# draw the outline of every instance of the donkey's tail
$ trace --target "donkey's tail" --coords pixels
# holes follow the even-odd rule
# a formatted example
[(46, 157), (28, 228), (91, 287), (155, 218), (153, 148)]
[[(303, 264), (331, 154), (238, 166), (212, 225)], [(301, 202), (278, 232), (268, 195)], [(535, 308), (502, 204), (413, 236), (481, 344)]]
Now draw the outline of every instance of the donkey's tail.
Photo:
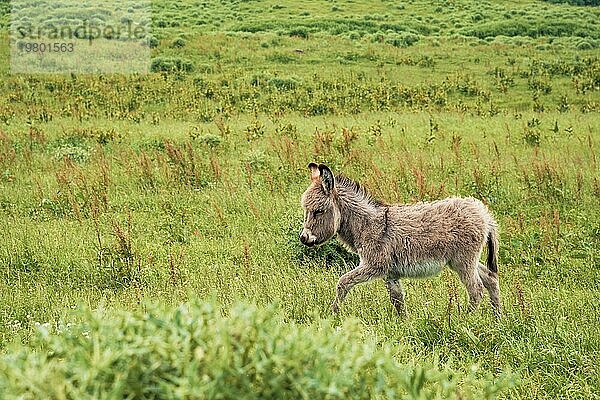
[(488, 253), (487, 258), (487, 266), (488, 270), (496, 274), (498, 273), (498, 249), (499, 245), (498, 234), (498, 229), (496, 223), (492, 223), (490, 227), (487, 238)]

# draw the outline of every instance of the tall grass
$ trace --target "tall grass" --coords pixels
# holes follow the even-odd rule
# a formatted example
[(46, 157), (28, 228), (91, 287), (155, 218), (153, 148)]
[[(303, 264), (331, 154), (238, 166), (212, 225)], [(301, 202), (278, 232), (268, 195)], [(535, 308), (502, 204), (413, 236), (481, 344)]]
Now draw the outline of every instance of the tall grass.
[[(409, 320), (397, 320), (382, 284), (375, 282), (357, 288), (344, 305), (342, 317), (356, 316), (381, 344), (397, 344), (397, 359), (421, 359), (467, 375), (471, 365), (479, 365), (478, 379), (499, 371), (515, 371), (522, 379), (512, 395), (518, 397), (537, 389), (556, 395), (587, 396), (595, 392), (598, 339), (593, 330), (575, 330), (573, 325), (594, 326), (598, 272), (589, 266), (598, 262), (598, 197), (596, 139), (598, 124), (593, 114), (554, 113), (474, 117), (452, 113), (386, 113), (341, 117), (279, 117), (276, 126), (267, 116), (230, 118), (218, 124), (192, 125), (204, 135), (190, 135), (190, 124), (166, 120), (157, 125), (122, 124), (123, 142), (94, 145), (95, 138), (84, 139), (79, 145), (91, 149), (88, 159), (56, 158), (51, 150), (61, 138), (49, 122), (43, 145), (13, 132), (4, 134), (2, 166), (5, 172), (0, 203), (3, 209), (2, 284), (2, 342), (29, 341), (36, 324), (78, 319), (68, 311), (82, 302), (95, 307), (138, 310), (149, 298), (174, 305), (191, 298), (216, 297), (226, 310), (237, 301), (251, 301), (260, 307), (276, 302), (286, 320), (304, 323), (328, 316), (337, 276), (358, 262), (334, 242), (316, 250), (302, 248), (297, 237), (302, 218), (298, 198), (308, 183), (305, 160), (318, 159), (362, 182), (383, 200), (403, 202), (434, 199), (449, 195), (473, 195), (486, 201), (501, 224), (501, 282), (506, 318), (495, 323), (487, 303), (475, 315), (464, 314), (465, 296), (454, 274), (427, 281), (407, 281)], [(265, 133), (254, 137), (247, 136), (248, 127), (257, 126), (256, 117)], [(535, 130), (536, 143), (527, 139)]]
[(389, 346), (378, 346), (372, 338), (366, 337), (358, 321), (347, 321), (337, 330), (327, 321), (304, 325), (286, 322), (274, 307), (259, 310), (255, 306), (235, 305), (225, 317), (211, 302), (203, 304), (194, 303), (166, 312), (147, 307), (143, 313), (83, 313), (83, 323), (52, 326), (45, 324), (39, 325), (33, 348), (24, 348), (0, 360), (0, 389), (5, 399), (71, 398), (75, 399), (168, 398), (210, 399), (265, 398), (353, 398), (370, 399), (383, 396), (390, 398), (401, 396), (408, 399), (491, 398), (498, 392), (511, 387), (513, 378), (507, 373), (487, 381), (475, 379), (474, 370), (462, 377), (434, 365), (402, 364), (396, 361)]

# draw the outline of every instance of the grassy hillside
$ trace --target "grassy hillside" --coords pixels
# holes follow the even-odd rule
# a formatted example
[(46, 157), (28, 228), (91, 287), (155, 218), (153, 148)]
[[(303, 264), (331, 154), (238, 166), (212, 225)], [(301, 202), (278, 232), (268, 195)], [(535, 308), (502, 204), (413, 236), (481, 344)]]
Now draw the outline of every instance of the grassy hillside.
[[(314, 343), (332, 358), (336, 348), (367, 358), (361, 351), (343, 347), (350, 335), (387, 364), (382, 374), (399, 367), (399, 381), (389, 380), (389, 386), (416, 399), (423, 393), (411, 389), (410, 366), (423, 365), (429, 388), (437, 397), (491, 397), (540, 399), (600, 397), (600, 337), (594, 328), (600, 323), (600, 171), (597, 158), (600, 141), (600, 33), (597, 22), (600, 9), (534, 1), (485, 2), (223, 1), (153, 1), (152, 73), (145, 75), (10, 75), (6, 28), (0, 34), (0, 230), (0, 388), (17, 398), (44, 398), (45, 385), (87, 370), (105, 377), (116, 371), (107, 352), (92, 363), (80, 330), (100, 336), (113, 332), (100, 346), (119, 350), (133, 343), (152, 360), (164, 360), (165, 351), (174, 351), (189, 328), (170, 313), (183, 302), (213, 304), (214, 329), (247, 331), (248, 324), (234, 325), (245, 312), (265, 318), (274, 329), (299, 341), (320, 332)], [(303, 248), (297, 240), (303, 217), (298, 198), (310, 182), (306, 165), (315, 159), (361, 182), (377, 197), (393, 203), (429, 200), (451, 195), (475, 196), (485, 201), (501, 225), (500, 274), (505, 318), (496, 322), (487, 303), (472, 315), (465, 312), (467, 297), (457, 277), (447, 270), (435, 279), (406, 281), (408, 320), (398, 320), (381, 281), (355, 287), (335, 319), (329, 313), (337, 278), (358, 261), (334, 242), (315, 250)], [(173, 376), (170, 363), (161, 379), (181, 378), (181, 393), (187, 393), (203, 370), (187, 358)], [(22, 371), (30, 378), (50, 369), (53, 378), (24, 387), (14, 371)], [(161, 329), (146, 324), (143, 315), (148, 303), (161, 304), (155, 312)], [(76, 356), (50, 360), (46, 355), (76, 346)], [(111, 399), (144, 392), (92, 392)], [(191, 319), (203, 316), (202, 305), (191, 305)], [(367, 362), (366, 381), (376, 376), (376, 368)], [(70, 398), (82, 398), (77, 378)], [(106, 311), (91, 313), (77, 311), (81, 305)], [(57, 334), (67, 325), (74, 327), (72, 336)], [(249, 392), (260, 397), (261, 378)], [(387, 396), (379, 387), (364, 396)], [(283, 371), (270, 364), (265, 368), (276, 376)], [(156, 343), (143, 342), (144, 335), (157, 335)], [(341, 365), (354, 378), (360, 369)], [(252, 302), (243, 312), (231, 305)]]

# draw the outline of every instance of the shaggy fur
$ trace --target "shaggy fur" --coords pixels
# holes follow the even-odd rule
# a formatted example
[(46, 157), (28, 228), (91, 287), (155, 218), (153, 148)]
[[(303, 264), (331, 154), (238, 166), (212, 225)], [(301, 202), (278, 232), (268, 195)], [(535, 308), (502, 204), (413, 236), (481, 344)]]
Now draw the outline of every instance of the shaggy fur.
[[(310, 246), (322, 244), (335, 235), (351, 251), (358, 253), (360, 260), (359, 266), (339, 278), (336, 298), (331, 308), (337, 313), (344, 298), (354, 285), (376, 278), (384, 279), (392, 303), (400, 315), (406, 315), (404, 295), (400, 279), (429, 277), (438, 274), (446, 264), (458, 274), (469, 295), (471, 309), (478, 307), (483, 295), (483, 288), (487, 289), (495, 313), (499, 316), (501, 312), (497, 263), (498, 241), (497, 224), (483, 203), (477, 199), (453, 197), (437, 201), (407, 205), (401, 204), (389, 205), (374, 199), (358, 184), (343, 176), (334, 177), (328, 166), (310, 163), (311, 183), (301, 200), (305, 213), (303, 229), (299, 237), (303, 244)], [(488, 258), (485, 266), (479, 262), (482, 250), (488, 244)]]

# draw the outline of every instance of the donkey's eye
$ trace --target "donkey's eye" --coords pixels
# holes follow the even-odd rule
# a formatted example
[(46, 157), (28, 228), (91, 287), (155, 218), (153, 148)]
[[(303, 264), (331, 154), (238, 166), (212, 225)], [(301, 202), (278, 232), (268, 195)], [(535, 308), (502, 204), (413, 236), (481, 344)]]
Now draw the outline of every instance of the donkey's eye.
[(324, 210), (315, 210), (313, 213), (314, 216), (316, 216), (320, 215), (324, 213)]

